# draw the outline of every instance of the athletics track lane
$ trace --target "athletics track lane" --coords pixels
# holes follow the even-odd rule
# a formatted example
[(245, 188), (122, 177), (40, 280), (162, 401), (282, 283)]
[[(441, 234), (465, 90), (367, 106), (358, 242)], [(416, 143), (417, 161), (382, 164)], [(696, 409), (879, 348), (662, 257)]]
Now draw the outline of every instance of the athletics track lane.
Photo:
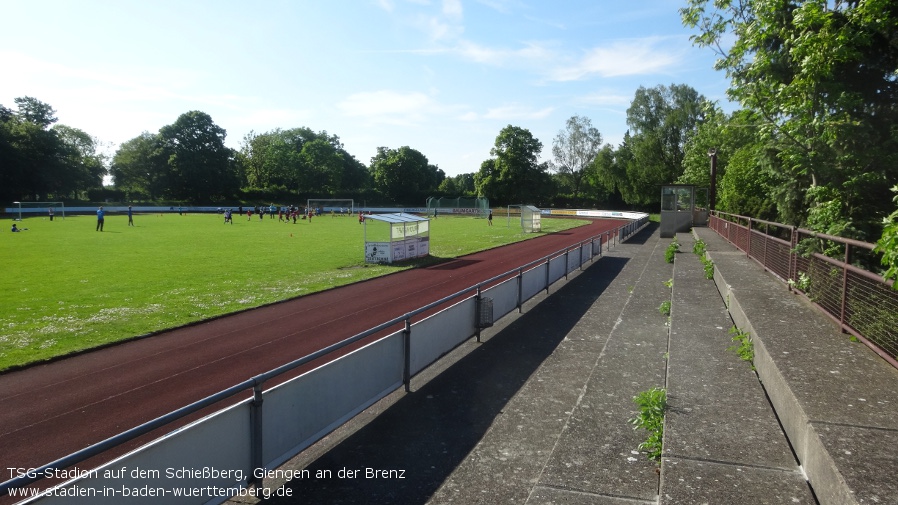
[[(322, 348), (497, 275), (623, 225), (621, 220), (597, 220), (589, 225), (462, 257), (462, 261), (409, 270), (194, 325), (0, 376), (0, 467), (5, 472), (1, 482), (12, 477), (6, 468), (27, 468), (40, 466)], [(85, 470), (148, 441), (144, 438), (76, 466)], [(170, 425), (153, 436), (171, 431)], [(0, 503), (9, 503), (7, 496)]]

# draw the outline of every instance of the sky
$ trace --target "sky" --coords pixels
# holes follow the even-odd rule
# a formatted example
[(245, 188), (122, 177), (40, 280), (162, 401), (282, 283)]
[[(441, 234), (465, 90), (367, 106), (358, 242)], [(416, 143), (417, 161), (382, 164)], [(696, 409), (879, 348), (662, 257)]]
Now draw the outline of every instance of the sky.
[(202, 111), (227, 132), (226, 145), (239, 150), (248, 134), (303, 127), (339, 136), (346, 150), (367, 166), (379, 147), (417, 149), (449, 176), (478, 171), (503, 127), (510, 125), (529, 130), (544, 146), (540, 161), (552, 161), (551, 144), (571, 116), (587, 117), (609, 145), (618, 146), (627, 130), (626, 112), (638, 88), (686, 84), (726, 108), (727, 76), (713, 69), (716, 54), (689, 42), (693, 31), (682, 26), (678, 11), (686, 0), (265, 0), (247, 1), (163, 0), (4, 0), (1, 5), (5, 21), (0, 32), (0, 104), (15, 109), (15, 97), (31, 96), (54, 107), (60, 124), (78, 128), (97, 138), (106, 154), (145, 131), (154, 133), (190, 110)]

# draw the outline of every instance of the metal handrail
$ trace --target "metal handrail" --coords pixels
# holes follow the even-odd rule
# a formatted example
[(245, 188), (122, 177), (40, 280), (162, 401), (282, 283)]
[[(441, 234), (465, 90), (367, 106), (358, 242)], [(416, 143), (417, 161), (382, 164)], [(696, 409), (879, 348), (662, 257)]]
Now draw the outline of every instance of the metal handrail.
[[(870, 333), (866, 334), (858, 328), (863, 319), (856, 321), (849, 313), (849, 297), (857, 307), (871, 308), (875, 306), (875, 302), (854, 295), (849, 288), (849, 274), (886, 288), (881, 296), (886, 297), (898, 306), (898, 293), (892, 295), (895, 284), (893, 280), (884, 278), (878, 274), (851, 264), (852, 247), (873, 251), (876, 244), (816, 232), (806, 229), (718, 211), (712, 211), (711, 229), (741, 250), (767, 270), (775, 274), (788, 284), (790, 290), (800, 294), (835, 322), (841, 331), (853, 335), (892, 365), (898, 368), (898, 350), (895, 346), (894, 338), (884, 338)], [(832, 270), (838, 272), (840, 276), (837, 305), (831, 309), (824, 303), (819, 303), (800, 286), (802, 276), (812, 278), (813, 271), (799, 272), (799, 258), (819, 261), (831, 266)], [(751, 227), (752, 222), (761, 223), (789, 230), (790, 240), (786, 240), (764, 234), (765, 258), (758, 258), (752, 251), (750, 237), (754, 231)], [(844, 246), (844, 253), (841, 259), (814, 252), (803, 257), (795, 249), (803, 237), (823, 239)], [(766, 260), (766, 249), (768, 242), (776, 243), (788, 247), (789, 265), (788, 272), (783, 276), (773, 270), (775, 266)], [(749, 231), (749, 244), (747, 248), (731, 239), (729, 231), (723, 232), (719, 223), (715, 219)], [(747, 227), (738, 221), (747, 220)]]

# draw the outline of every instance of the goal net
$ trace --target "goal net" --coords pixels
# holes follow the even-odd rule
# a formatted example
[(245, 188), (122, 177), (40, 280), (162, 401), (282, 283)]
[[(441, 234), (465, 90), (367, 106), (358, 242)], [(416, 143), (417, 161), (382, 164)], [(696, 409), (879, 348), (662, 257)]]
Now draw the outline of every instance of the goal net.
[(522, 230), (525, 233), (541, 232), (541, 210), (535, 207), (528, 205), (509, 205), (507, 208), (507, 227), (509, 227), (513, 217), (519, 217)]
[(355, 208), (353, 199), (307, 199), (307, 212), (311, 211), (317, 214), (325, 215), (332, 213), (336, 215), (350, 215), (354, 213)]
[(65, 219), (65, 208), (63, 202), (14, 202), (18, 207), (18, 220), (21, 221), (23, 217), (46, 217), (52, 220), (55, 218)]
[(489, 201), (487, 198), (473, 197), (429, 197), (426, 202), (429, 216), (437, 212), (444, 214), (455, 214), (472, 215), (486, 217), (489, 212)]

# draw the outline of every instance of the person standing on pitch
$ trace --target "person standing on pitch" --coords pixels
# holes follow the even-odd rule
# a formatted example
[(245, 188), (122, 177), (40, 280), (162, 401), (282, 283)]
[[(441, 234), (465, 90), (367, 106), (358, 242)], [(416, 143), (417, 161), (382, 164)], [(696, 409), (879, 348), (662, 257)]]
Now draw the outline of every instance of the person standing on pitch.
[(104, 211), (102, 206), (100, 206), (97, 211), (97, 225), (96, 230), (101, 232), (103, 231), (104, 221)]
[(129, 204), (127, 213), (128, 217), (128, 226), (134, 226), (133, 219), (132, 205), (131, 207)]
[(492, 226), (493, 215), (492, 210), (490, 210), (488, 216), (488, 226)]

